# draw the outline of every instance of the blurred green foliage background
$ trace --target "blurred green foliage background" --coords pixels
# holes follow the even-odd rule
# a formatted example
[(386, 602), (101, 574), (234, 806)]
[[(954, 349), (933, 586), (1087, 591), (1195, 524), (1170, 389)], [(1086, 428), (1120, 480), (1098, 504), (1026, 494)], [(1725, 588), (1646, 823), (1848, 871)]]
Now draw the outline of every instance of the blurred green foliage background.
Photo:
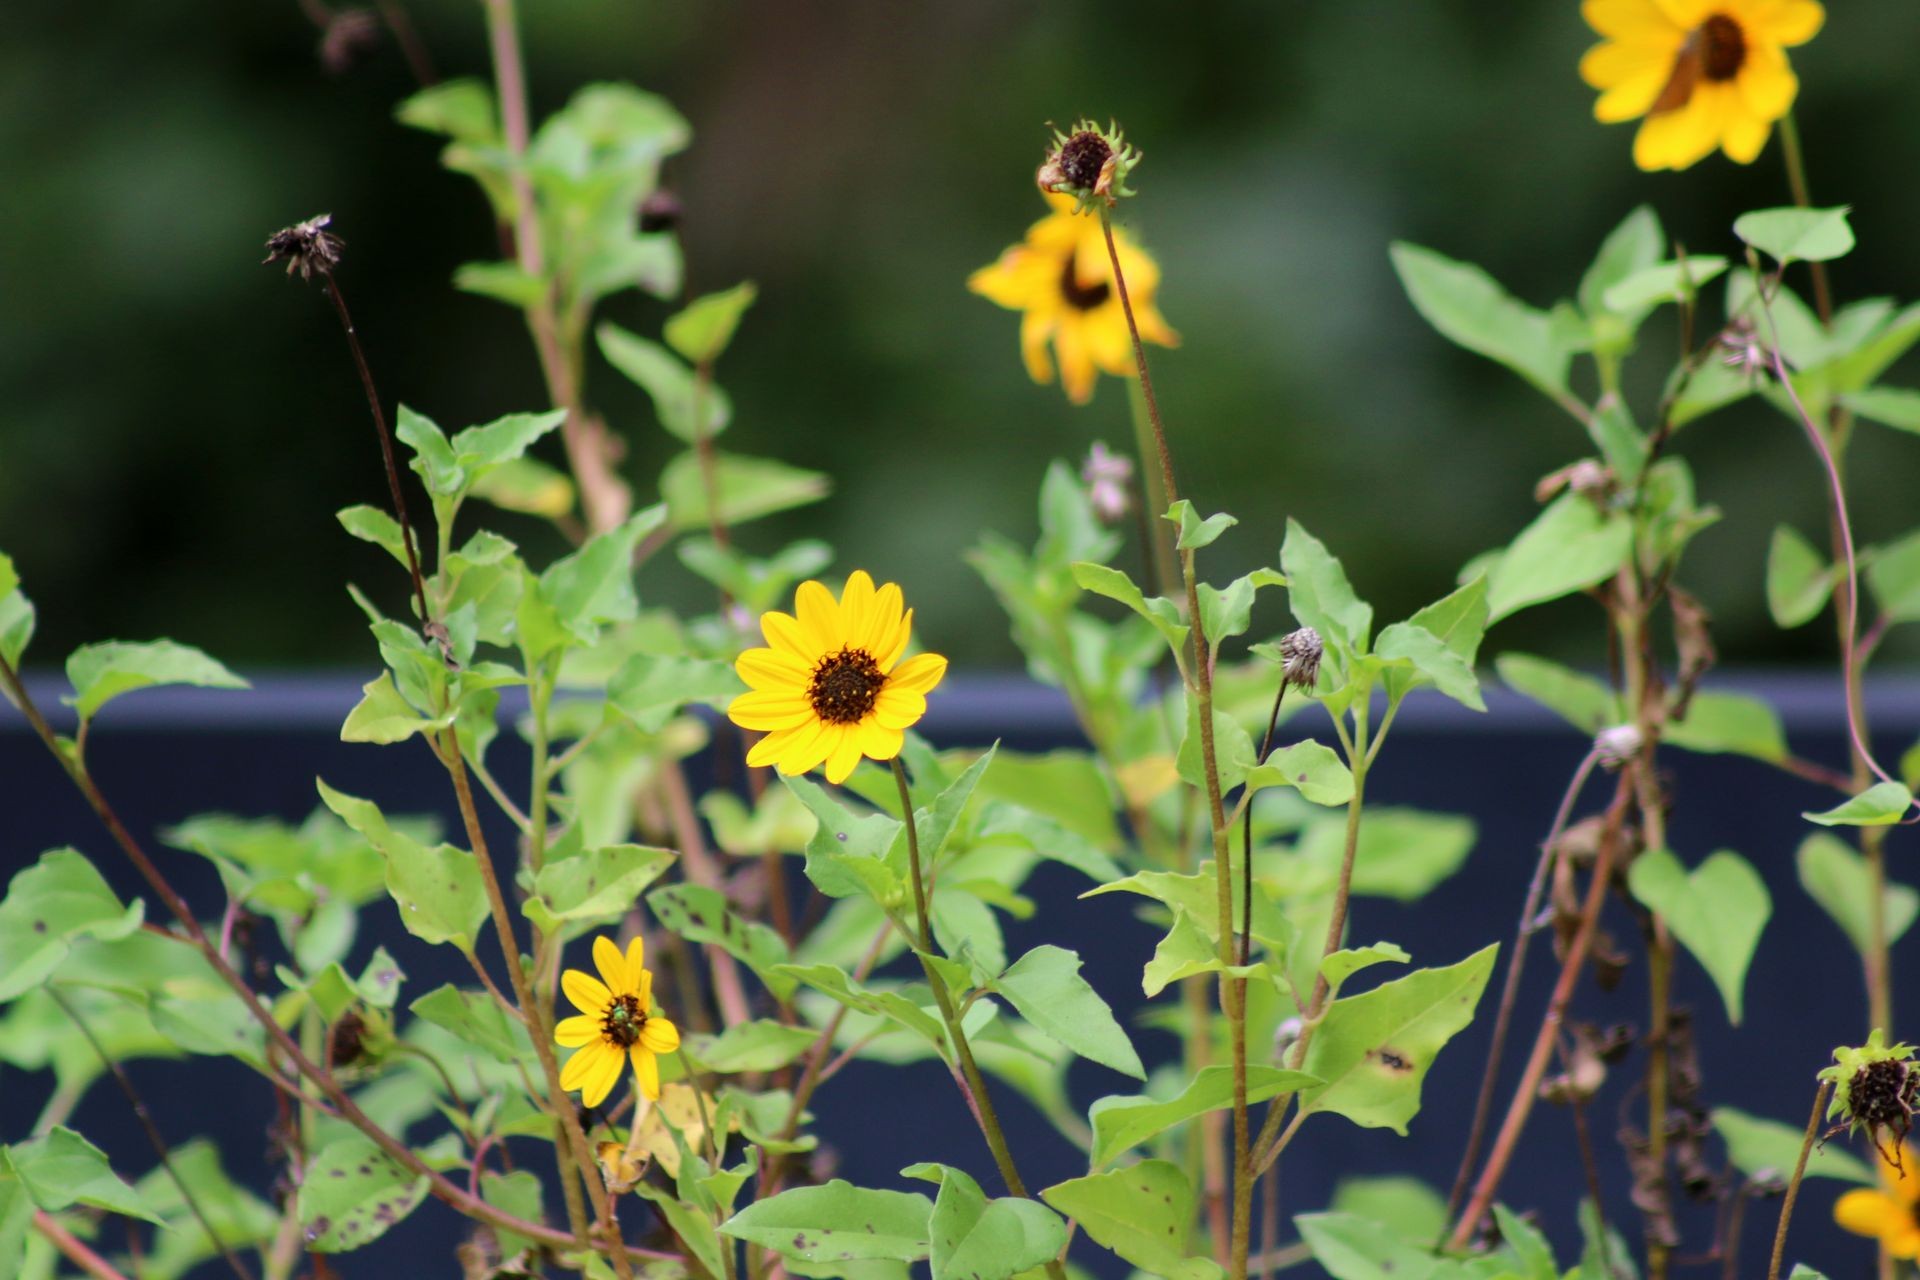
[[(1017, 318), (965, 292), (963, 281), (1044, 212), (1030, 181), (1048, 120), (1116, 116), (1147, 155), (1122, 218), (1164, 264), (1163, 309), (1185, 346), (1153, 357), (1188, 489), (1202, 508), (1239, 514), (1213, 576), (1272, 561), (1288, 514), (1329, 542), (1388, 619), (1446, 591), (1464, 560), (1511, 537), (1533, 514), (1532, 481), (1587, 449), (1579, 427), (1497, 367), (1453, 348), (1415, 317), (1388, 267), (1387, 242), (1405, 237), (1482, 265), (1536, 305), (1569, 294), (1599, 240), (1636, 202), (1650, 202), (1689, 250), (1726, 253), (1736, 213), (1786, 201), (1776, 140), (1750, 170), (1717, 157), (1682, 175), (1641, 175), (1628, 159), (1632, 128), (1596, 126), (1575, 63), (1592, 38), (1572, 1), (1498, 5), (1466, 0), (1247, 3), (686, 3), (528, 0), (523, 16), (537, 116), (592, 79), (626, 79), (669, 96), (694, 124), (694, 146), (669, 164), (694, 292), (755, 278), (761, 298), (719, 371), (737, 406), (729, 447), (831, 471), (839, 487), (827, 504), (746, 528), (740, 541), (764, 552), (804, 530), (909, 592), (928, 644), (975, 663), (1016, 660), (990, 596), (960, 557), (983, 526), (1026, 540), (1045, 461), (1130, 441), (1124, 388), (1108, 379), (1087, 409), (1028, 382), (1017, 359)], [(160, 5), (119, 2), (10, 9), (0, 72), (0, 536), (42, 612), (41, 663), (90, 638), (173, 635), (242, 666), (356, 663), (370, 651), (344, 580), (403, 592), (383, 554), (340, 533), (332, 511), (383, 497), (377, 452), (343, 342), (320, 293), (259, 264), (269, 231), (326, 209), (349, 244), (342, 277), (383, 389), (452, 428), (545, 403), (518, 314), (449, 287), (455, 265), (497, 252), (488, 212), (469, 180), (437, 167), (438, 139), (396, 125), (390, 112), (416, 83), (390, 41), (338, 76), (321, 69), (315, 28), (297, 0)], [(1815, 199), (1853, 204), (1861, 248), (1834, 273), (1840, 297), (1920, 294), (1920, 125), (1912, 106), (1920, 11), (1907, 0), (1850, 0), (1795, 58)], [(1725, 657), (1760, 662), (1824, 655), (1830, 628), (1778, 634), (1761, 605), (1766, 534), (1782, 519), (1825, 541), (1814, 458), (1790, 424), (1755, 400), (1688, 427), (1678, 442), (1726, 519), (1691, 551), (1692, 586), (1716, 614)], [(1903, 533), (1912, 521), (1920, 442), (1866, 426), (1854, 454), (1862, 538)], [(638, 389), (596, 364), (589, 396), (634, 441), (627, 466), (644, 499), (673, 448)], [(486, 72), (480, 8), (469, 0), (410, 0), (408, 10), (442, 76)], [(1597, 664), (1587, 605), (1575, 599), (1507, 625), (1495, 639)], [(1647, 413), (1677, 342), (1669, 316), (1649, 326), (1629, 383)], [(665, 559), (641, 583), (654, 599), (707, 605), (711, 590)], [(628, 292), (601, 313), (650, 334), (670, 308)], [(504, 515), (502, 530), (536, 547), (553, 535)]]

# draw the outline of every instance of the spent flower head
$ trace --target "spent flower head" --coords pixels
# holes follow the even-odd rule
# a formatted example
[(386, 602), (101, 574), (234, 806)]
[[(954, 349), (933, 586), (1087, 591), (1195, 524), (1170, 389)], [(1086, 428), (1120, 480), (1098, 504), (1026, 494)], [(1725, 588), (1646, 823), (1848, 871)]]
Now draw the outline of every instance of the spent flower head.
[(266, 242), (268, 253), (262, 265), (284, 261), (289, 276), (297, 272), (303, 280), (310, 279), (313, 273), (329, 274), (339, 262), (344, 241), (330, 230), (331, 214), (322, 214), (273, 233)]
[(1316, 683), (1320, 665), (1324, 652), (1324, 643), (1316, 628), (1304, 626), (1282, 637), (1279, 647), (1282, 658), (1283, 682), (1310, 689)]
[(1820, 1072), (1818, 1078), (1835, 1084), (1827, 1117), (1850, 1133), (1867, 1135), (1885, 1160), (1898, 1169), (1902, 1168), (1901, 1147), (1911, 1129), (1916, 1108), (1920, 1108), (1920, 1064), (1914, 1063), (1915, 1046), (1902, 1043), (1887, 1045), (1884, 1029), (1875, 1028), (1864, 1046), (1835, 1049), (1834, 1064)]
[(1142, 158), (1140, 152), (1126, 143), (1118, 125), (1111, 122), (1102, 130), (1090, 119), (1083, 118), (1068, 133), (1055, 129), (1046, 157), (1036, 173), (1036, 183), (1043, 193), (1070, 195), (1076, 200), (1076, 211), (1085, 211), (1100, 202), (1110, 206), (1119, 199), (1136, 194), (1126, 186), (1126, 179)]

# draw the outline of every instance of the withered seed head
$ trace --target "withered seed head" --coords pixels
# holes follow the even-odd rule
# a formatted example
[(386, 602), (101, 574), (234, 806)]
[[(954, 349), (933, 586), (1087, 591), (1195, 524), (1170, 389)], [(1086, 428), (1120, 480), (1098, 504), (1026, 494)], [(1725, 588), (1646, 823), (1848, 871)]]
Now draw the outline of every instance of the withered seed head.
[(1915, 1047), (1907, 1044), (1887, 1045), (1883, 1029), (1874, 1029), (1864, 1047), (1843, 1047), (1834, 1051), (1834, 1064), (1819, 1073), (1819, 1078), (1832, 1082), (1835, 1087), (1828, 1115), (1841, 1128), (1854, 1133), (1865, 1133), (1892, 1168), (1901, 1169), (1901, 1145), (1912, 1129), (1916, 1110), (1920, 1110), (1920, 1064), (1914, 1061)]
[(1107, 141), (1096, 132), (1084, 130), (1072, 134), (1056, 153), (1062, 176), (1070, 186), (1092, 189), (1099, 180), (1103, 168), (1113, 153)]
[(1077, 210), (1083, 212), (1097, 203), (1112, 206), (1118, 198), (1134, 194), (1126, 185), (1126, 179), (1141, 158), (1138, 150), (1126, 144), (1116, 124), (1102, 129), (1085, 118), (1075, 124), (1070, 133), (1055, 132), (1046, 156), (1036, 173), (1036, 183), (1043, 192), (1073, 195), (1079, 202)]
[(1287, 683), (1310, 689), (1316, 682), (1324, 650), (1323, 640), (1315, 628), (1308, 626), (1292, 631), (1282, 639), (1279, 646), (1283, 661), (1283, 680)]
[(323, 214), (273, 233), (266, 242), (268, 253), (262, 264), (268, 264), (285, 261), (289, 276), (297, 272), (303, 280), (310, 279), (313, 273), (328, 274), (338, 264), (344, 243), (341, 238), (327, 229), (331, 222), (331, 214)]

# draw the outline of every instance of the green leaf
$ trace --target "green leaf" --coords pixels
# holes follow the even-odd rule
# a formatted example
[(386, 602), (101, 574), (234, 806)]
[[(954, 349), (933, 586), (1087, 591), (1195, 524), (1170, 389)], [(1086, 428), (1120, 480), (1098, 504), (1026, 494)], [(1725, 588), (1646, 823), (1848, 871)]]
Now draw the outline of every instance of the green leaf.
[[(1413, 903), (1458, 870), (1474, 846), (1477, 828), (1470, 817), (1405, 808), (1368, 806), (1360, 831), (1351, 887), (1353, 893)], [(1298, 866), (1319, 873), (1322, 887), (1330, 889), (1337, 877), (1344, 853), (1345, 821), (1338, 818), (1321, 818), (1308, 825), (1295, 849)]]
[(1660, 260), (1665, 242), (1658, 217), (1650, 206), (1640, 204), (1608, 236), (1581, 280), (1577, 295), (1579, 306), (1590, 318), (1602, 309), (1604, 296), (1611, 287), (1640, 270), (1653, 265)]
[[(716, 451), (712, 454), (720, 523), (736, 526), (771, 514), (820, 501), (831, 491), (831, 480), (823, 473), (794, 467), (773, 459), (748, 457)], [(713, 523), (707, 499), (707, 484), (697, 452), (687, 450), (670, 461), (660, 476), (660, 494), (670, 510), (672, 527), (678, 530), (707, 529)]]
[(530, 446), (542, 437), (560, 427), (566, 417), (565, 409), (538, 413), (517, 413), (505, 415), (487, 424), (463, 429), (452, 438), (450, 446), (465, 477), (463, 488), (469, 488), (496, 468), (520, 460)]
[(1421, 1083), (1441, 1047), (1468, 1024), (1493, 968), (1498, 945), (1491, 945), (1452, 966), (1418, 971), (1357, 996), (1340, 998), (1328, 1006), (1323, 1025), (1312, 1040), (1303, 1069), (1328, 1083), (1301, 1094), (1301, 1113), (1332, 1111), (1363, 1127), (1387, 1127), (1405, 1135), (1407, 1122), (1419, 1111)]
[(1288, 580), (1290, 610), (1302, 624), (1317, 629), (1325, 641), (1355, 653), (1366, 649), (1372, 621), (1372, 608), (1357, 597), (1339, 560), (1297, 522), (1290, 518), (1281, 551), (1281, 568)]
[(1802, 813), (1803, 817), (1817, 824), (1830, 827), (1839, 825), (1866, 826), (1890, 825), (1901, 820), (1913, 803), (1912, 793), (1902, 784), (1888, 781), (1878, 783), (1832, 809), (1818, 813)]
[[(1256, 761), (1257, 750), (1247, 731), (1239, 721), (1215, 707), (1212, 718), (1215, 764), (1221, 789), (1224, 793), (1241, 784)], [(1188, 701), (1186, 729), (1176, 755), (1176, 769), (1180, 778), (1196, 787), (1204, 786), (1206, 781), (1204, 741), (1200, 732), (1198, 698)]]
[[(528, 1221), (539, 1222), (544, 1218), (542, 1185), (537, 1175), (526, 1169), (520, 1169), (508, 1174), (483, 1173), (480, 1180), (481, 1196), (488, 1204)], [(537, 1246), (534, 1240), (495, 1226), (494, 1232), (498, 1242), (501, 1260), (508, 1263)]]
[(687, 705), (697, 703), (723, 710), (724, 704), (747, 689), (729, 662), (677, 654), (659, 655), (643, 653), (633, 655), (614, 675), (607, 685), (608, 701), (646, 732), (657, 733)]
[[(1796, 1166), (1804, 1135), (1801, 1128), (1761, 1118), (1729, 1107), (1713, 1108), (1710, 1119), (1726, 1144), (1729, 1160), (1747, 1176), (1770, 1173), (1786, 1179)], [(1878, 1185), (1872, 1169), (1837, 1144), (1816, 1144), (1809, 1157), (1804, 1176), (1829, 1178), (1865, 1186)]]
[[(34, 607), (21, 590), (17, 588), (8, 593), (0, 593), (0, 657), (17, 670), (35, 629), (36, 616)], [(11, 702), (10, 691), (6, 695)]]
[(1694, 694), (1684, 719), (1668, 723), (1662, 741), (1696, 752), (1740, 754), (1777, 765), (1788, 756), (1785, 734), (1778, 712), (1767, 702), (1747, 695), (1711, 691)]
[(1551, 395), (1566, 395), (1571, 347), (1556, 330), (1550, 315), (1515, 300), (1483, 269), (1405, 242), (1395, 242), (1391, 249), (1392, 262), (1416, 310), (1440, 333), (1460, 346), (1499, 362)]
[(162, 1223), (142, 1197), (111, 1171), (106, 1155), (73, 1129), (57, 1125), (43, 1136), (0, 1148), (0, 1185), (10, 1176), (18, 1179), (28, 1198), (42, 1211), (56, 1213), (78, 1204), (158, 1224)]
[(1608, 310), (1636, 318), (1656, 306), (1667, 303), (1678, 303), (1697, 295), (1700, 287), (1725, 273), (1729, 262), (1723, 256), (1699, 255), (1680, 260), (1656, 263), (1636, 271), (1607, 289), (1603, 299)]
[(1721, 992), (1731, 1022), (1737, 1025), (1742, 1019), (1744, 977), (1773, 905), (1762, 879), (1742, 857), (1728, 850), (1716, 851), (1690, 873), (1668, 849), (1652, 849), (1641, 854), (1629, 867), (1628, 885), (1636, 900), (1664, 917), (1672, 933), (1705, 968)]
[(1612, 691), (1602, 682), (1545, 659), (1522, 653), (1504, 653), (1495, 658), (1495, 667), (1500, 677), (1510, 688), (1560, 715), (1585, 733), (1591, 735), (1617, 722), (1621, 713)]
[(499, 118), (488, 83), (476, 78), (461, 78), (441, 82), (419, 90), (401, 102), (395, 109), (395, 117), (402, 124), (469, 143), (490, 144), (499, 140)]
[(538, 578), (538, 595), (550, 608), (559, 625), (569, 630), (583, 642), (591, 642), (594, 628), (605, 623), (630, 621), (637, 615), (638, 603), (633, 586), (632, 559), (638, 542), (665, 522), (666, 511), (658, 505), (642, 510), (617, 527), (594, 537), (578, 550), (550, 565)]
[[(1795, 858), (1800, 884), (1846, 934), (1863, 957), (1873, 948), (1872, 877), (1863, 857), (1836, 836), (1816, 832), (1802, 841)], [(1881, 916), (1887, 945), (1899, 941), (1920, 914), (1920, 893), (1908, 885), (1886, 883), (1881, 901)]]
[(1814, 619), (1824, 607), (1834, 588), (1835, 576), (1820, 554), (1804, 536), (1790, 526), (1780, 525), (1774, 529), (1769, 547), (1766, 569), (1766, 591), (1768, 608), (1776, 624), (1785, 629), (1796, 628)]
[(937, 1179), (940, 1187), (928, 1225), (932, 1280), (1007, 1280), (1016, 1273), (1050, 1262), (1067, 1245), (1067, 1227), (1060, 1217), (1037, 1201), (1013, 1196), (989, 1200), (971, 1175), (946, 1165), (920, 1164), (902, 1172)]
[(1225, 513), (1220, 513), (1201, 519), (1190, 501), (1182, 499), (1173, 503), (1162, 518), (1174, 524), (1179, 529), (1175, 547), (1180, 550), (1197, 550), (1210, 545), (1230, 527), (1238, 523), (1237, 518)]
[(87, 645), (75, 650), (67, 659), (66, 672), (76, 694), (66, 700), (83, 720), (92, 718), (110, 699), (138, 689), (160, 685), (188, 685), (211, 688), (248, 689), (247, 682), (198, 649), (166, 640), (143, 643), (112, 641)]
[[(1090, 1160), (1096, 1168), (1170, 1128), (1205, 1113), (1234, 1105), (1233, 1068), (1223, 1065), (1204, 1067), (1177, 1096), (1167, 1100), (1148, 1095), (1111, 1095), (1097, 1100), (1088, 1112), (1094, 1135)], [(1316, 1076), (1256, 1063), (1247, 1067), (1247, 1096), (1249, 1104), (1266, 1101), (1321, 1083)]]
[(414, 1015), (448, 1032), (464, 1044), (477, 1048), (501, 1063), (512, 1064), (525, 1061), (532, 1049), (525, 1027), (513, 1022), (487, 994), (460, 990), (450, 985), (444, 985), (412, 1001), (409, 1008)]
[(1560, 1280), (1561, 1274), (1549, 1244), (1538, 1228), (1500, 1204), (1496, 1204), (1493, 1211), (1500, 1237), (1523, 1269), (1517, 1280)]
[(298, 1193), (297, 1210), (303, 1229), (303, 1247), (311, 1251), (329, 1253), (350, 1251), (372, 1242), (413, 1211), (427, 1194), (428, 1178), (412, 1174), (367, 1138), (355, 1132), (333, 1140), (308, 1164)]
[[(278, 1224), (278, 1216), (268, 1204), (231, 1180), (222, 1168), (217, 1149), (208, 1141), (197, 1139), (172, 1148), (171, 1165), (220, 1243), (240, 1250), (269, 1242)], [(199, 1263), (218, 1255), (218, 1243), (210, 1238), (167, 1170), (156, 1168), (141, 1179), (135, 1189), (142, 1199), (168, 1222), (170, 1230), (155, 1234), (140, 1271), (144, 1280), (179, 1280)]]
[(1849, 206), (1821, 209), (1786, 207), (1750, 212), (1735, 219), (1734, 231), (1743, 241), (1769, 255), (1782, 265), (1793, 261), (1824, 262), (1843, 256), (1853, 249), (1856, 240), (1848, 221)]
[(1488, 592), (1491, 620), (1497, 621), (1527, 607), (1553, 600), (1604, 581), (1618, 570), (1632, 549), (1632, 522), (1618, 512), (1602, 513), (1586, 496), (1569, 492), (1556, 499), (1515, 539), (1490, 575)]
[(723, 391), (709, 381), (705, 387), (698, 387), (695, 372), (660, 345), (609, 322), (602, 322), (595, 331), (601, 352), (612, 366), (647, 392), (664, 429), (688, 444), (715, 437), (727, 427), (731, 416), (731, 404)]
[(567, 926), (588, 927), (618, 920), (650, 884), (663, 874), (677, 855), (673, 851), (654, 847), (622, 844), (593, 848), (568, 857), (550, 857), (534, 877), (533, 894), (521, 907), (525, 915), (546, 933), (557, 933)]
[(1439, 1264), (1430, 1247), (1405, 1239), (1373, 1218), (1353, 1213), (1331, 1211), (1296, 1215), (1295, 1222), (1313, 1257), (1334, 1280), (1432, 1280)]
[(340, 736), (342, 741), (387, 744), (399, 742), (419, 733), (434, 733), (453, 723), (453, 712), (431, 718), (423, 717), (401, 695), (393, 682), (391, 672), (384, 671), (377, 679), (363, 686), (363, 697), (350, 712), (342, 727)]
[(1245, 633), (1250, 625), (1251, 608), (1260, 587), (1285, 585), (1285, 577), (1270, 569), (1261, 569), (1234, 580), (1224, 589), (1216, 588), (1209, 583), (1198, 583), (1196, 590), (1203, 633), (1215, 646), (1227, 638)]
[(1433, 1188), (1413, 1177), (1388, 1175), (1375, 1177), (1343, 1177), (1335, 1188), (1330, 1210), (1335, 1213), (1352, 1214), (1368, 1219), (1394, 1236), (1432, 1249), (1444, 1234), (1449, 1223), (1445, 1200)]
[(777, 971), (788, 961), (789, 949), (780, 934), (766, 924), (744, 921), (718, 889), (694, 884), (675, 884), (653, 890), (646, 898), (649, 906), (659, 918), (661, 925), (691, 942), (717, 945), (753, 970), (776, 996), (784, 1000), (793, 991), (792, 979)]
[(793, 1188), (750, 1205), (721, 1225), (720, 1232), (804, 1261), (882, 1259), (910, 1262), (929, 1257), (929, 1221), (934, 1205), (922, 1194), (859, 1188), (837, 1178), (821, 1186)]
[(385, 885), (400, 910), (401, 921), (409, 932), (431, 943), (451, 942), (464, 952), (472, 952), (477, 931), (489, 911), (484, 885), (473, 853), (445, 844), (429, 847), (393, 828), (374, 803), (347, 795), (319, 780), (317, 787), (325, 804), (380, 852), (386, 863)]
[(1171, 1280), (1219, 1280), (1224, 1271), (1210, 1259), (1184, 1256), (1183, 1246), (1192, 1225), (1193, 1191), (1178, 1166), (1166, 1161), (1150, 1160), (1126, 1168), (1065, 1181), (1041, 1191), (1041, 1198), (1065, 1216), (1078, 1222), (1089, 1237), (1151, 1275)]
[(1085, 561), (1072, 563), (1071, 570), (1074, 582), (1083, 589), (1120, 602), (1152, 624), (1176, 653), (1183, 651), (1187, 643), (1188, 629), (1177, 604), (1163, 597), (1148, 598), (1124, 571), (1100, 564)]
[(463, 292), (489, 298), (517, 308), (529, 308), (537, 305), (551, 292), (548, 280), (527, 271), (514, 262), (498, 261), (476, 261), (462, 264), (455, 269), (452, 278), (453, 287)]
[(744, 313), (757, 297), (757, 286), (749, 280), (726, 290), (702, 296), (666, 320), (663, 332), (668, 344), (691, 364), (698, 365), (715, 361), (729, 344)]
[(1878, 549), (1865, 571), (1867, 583), (1882, 612), (1890, 622), (1920, 621), (1920, 532), (1914, 532)]
[(820, 1033), (812, 1028), (786, 1025), (762, 1019), (730, 1026), (718, 1036), (706, 1039), (698, 1051), (697, 1060), (701, 1069), (722, 1073), (774, 1071), (792, 1062), (817, 1043)]
[(11, 558), (0, 552), (0, 597), (8, 596), (19, 587), (19, 579)]
[(1379, 657), (1392, 661), (1403, 660), (1410, 663), (1418, 678), (1397, 685), (1401, 695), (1419, 683), (1430, 683), (1442, 694), (1476, 711), (1486, 710), (1478, 680), (1469, 661), (1456, 652), (1441, 638), (1425, 627), (1411, 623), (1396, 623), (1382, 629), (1374, 649)]
[(537, 459), (522, 457), (493, 469), (472, 487), (471, 495), (484, 500), (501, 509), (556, 520), (570, 513), (575, 505), (575, 487), (569, 475)]
[(0, 1003), (6, 1003), (45, 983), (70, 952), (72, 942), (88, 938), (110, 940), (125, 937), (139, 928), (145, 913), (139, 898), (123, 905), (88, 858), (70, 847), (44, 853), (35, 864), (13, 875), (4, 900), (0, 900)]
[(362, 504), (346, 508), (336, 513), (336, 518), (347, 533), (354, 537), (384, 548), (402, 567), (409, 565), (403, 535), (398, 523), (387, 513), (374, 507)]
[(1331, 806), (1346, 805), (1353, 796), (1353, 779), (1351, 773), (1337, 752), (1317, 741), (1309, 739), (1273, 751), (1264, 762), (1246, 771), (1245, 784), (1250, 791), (1279, 785), (1293, 787), (1306, 799), (1315, 804)]
[(1045, 944), (1030, 951), (990, 984), (991, 989), (1008, 1000), (1028, 1022), (1057, 1042), (1083, 1057), (1144, 1081), (1146, 1074), (1134, 1049), (1105, 1002), (1080, 975), (1081, 960), (1077, 953)]
[(1841, 402), (1859, 416), (1886, 426), (1909, 432), (1920, 433), (1920, 391), (1903, 388), (1873, 387), (1840, 396)]
[(1331, 992), (1336, 994), (1347, 979), (1356, 973), (1380, 963), (1409, 963), (1411, 955), (1397, 944), (1382, 942), (1359, 948), (1341, 949), (1327, 954), (1320, 962), (1319, 971), (1327, 980)]
[(851, 1009), (883, 1018), (919, 1035), (944, 1055), (949, 1051), (944, 1027), (925, 1007), (898, 990), (863, 987), (837, 966), (827, 964), (778, 966), (775, 975), (804, 983)]
[(402, 403), (397, 409), (394, 433), (396, 438), (413, 450), (415, 455), (408, 464), (422, 479), (430, 493), (440, 497), (454, 497), (461, 493), (466, 483), (466, 477), (445, 434), (434, 422)]

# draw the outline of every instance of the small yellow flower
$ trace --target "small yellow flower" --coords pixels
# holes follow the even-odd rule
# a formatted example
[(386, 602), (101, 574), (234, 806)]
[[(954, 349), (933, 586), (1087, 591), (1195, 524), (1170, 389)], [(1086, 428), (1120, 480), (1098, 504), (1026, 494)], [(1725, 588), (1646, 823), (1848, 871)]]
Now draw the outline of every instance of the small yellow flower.
[(581, 1013), (557, 1022), (554, 1039), (559, 1046), (576, 1050), (561, 1069), (561, 1087), (580, 1091), (583, 1105), (595, 1108), (607, 1098), (629, 1060), (641, 1092), (652, 1101), (660, 1097), (660, 1076), (657, 1055), (675, 1052), (681, 1039), (673, 1022), (651, 1011), (651, 974), (643, 966), (643, 939), (635, 937), (624, 952), (607, 936), (597, 936), (593, 944), (593, 958), (601, 978), (573, 968), (562, 972), (562, 990)]
[(1634, 162), (1643, 170), (1685, 169), (1719, 149), (1738, 163), (1751, 163), (1761, 151), (1773, 124), (1789, 111), (1799, 86), (1783, 49), (1808, 42), (1822, 26), (1825, 12), (1818, 0), (1583, 0), (1582, 15), (1604, 39), (1582, 58), (1579, 72), (1589, 85), (1602, 91), (1594, 110), (1599, 122), (1615, 123), (1643, 117), (1633, 148)]
[(901, 751), (904, 731), (924, 715), (927, 695), (943, 678), (948, 661), (937, 654), (920, 654), (902, 661), (910, 637), (912, 610), (904, 610), (901, 589), (890, 582), (877, 590), (866, 571), (852, 573), (838, 601), (819, 581), (804, 582), (797, 590), (795, 613), (767, 612), (759, 619), (769, 647), (749, 649), (736, 660), (736, 671), (751, 689), (731, 702), (727, 715), (740, 727), (766, 733), (747, 754), (749, 766), (775, 766), (781, 774), (798, 775), (825, 764), (829, 783), (844, 782), (862, 757), (889, 761)]
[[(1007, 248), (996, 263), (973, 272), (967, 287), (1005, 308), (1022, 311), (1021, 346), (1027, 369), (1036, 383), (1051, 383), (1055, 371), (1047, 347), (1051, 342), (1067, 395), (1075, 404), (1089, 401), (1099, 370), (1117, 376), (1135, 375), (1130, 335), (1097, 215), (1073, 213), (1076, 201), (1070, 194), (1052, 194), (1045, 197), (1055, 212), (1031, 226), (1023, 243)], [(1115, 244), (1143, 341), (1174, 348), (1180, 341), (1153, 304), (1160, 276), (1158, 264), (1116, 227)]]
[(1857, 1188), (1844, 1193), (1835, 1204), (1834, 1217), (1837, 1224), (1849, 1232), (1878, 1239), (1886, 1253), (1896, 1259), (1920, 1259), (1920, 1167), (1916, 1167), (1916, 1154), (1912, 1146), (1902, 1146), (1901, 1168), (1897, 1169), (1882, 1156), (1878, 1161), (1883, 1190)]

